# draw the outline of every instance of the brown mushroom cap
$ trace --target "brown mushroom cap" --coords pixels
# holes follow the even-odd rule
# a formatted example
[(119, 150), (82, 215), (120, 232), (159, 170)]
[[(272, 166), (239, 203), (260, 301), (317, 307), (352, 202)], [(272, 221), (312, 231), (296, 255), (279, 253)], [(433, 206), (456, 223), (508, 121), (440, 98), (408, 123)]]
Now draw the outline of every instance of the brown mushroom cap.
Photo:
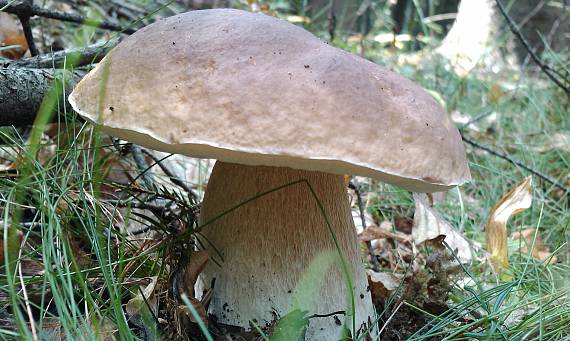
[(413, 191), (424, 192), (438, 191), (462, 183), (470, 178), (464, 148), (458, 131), (444, 111), (428, 93), (411, 81), (367, 60), (330, 46), (302, 28), (271, 16), (228, 9), (189, 12), (161, 20), (138, 31), (120, 44), (90, 73), (78, 84), (69, 99), (75, 110), (89, 120), (100, 123), (108, 134), (157, 150), (250, 165), (282, 166), (340, 174), (353, 174), (377, 178)]

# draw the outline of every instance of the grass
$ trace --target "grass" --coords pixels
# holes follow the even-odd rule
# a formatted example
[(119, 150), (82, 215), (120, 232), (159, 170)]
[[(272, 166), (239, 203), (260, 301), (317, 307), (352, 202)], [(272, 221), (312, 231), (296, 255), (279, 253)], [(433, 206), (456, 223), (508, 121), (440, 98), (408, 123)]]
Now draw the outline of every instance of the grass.
[[(0, 181), (4, 268), (0, 275), (0, 338), (45, 339), (54, 334), (71, 339), (95, 339), (111, 335), (121, 340), (144, 339), (153, 330), (167, 340), (176, 332), (157, 318), (176, 320), (170, 313), (174, 303), (165, 298), (173, 279), (168, 269), (178, 269), (180, 259), (187, 257), (188, 244), (176, 244), (183, 239), (174, 222), (183, 222), (182, 237), (196, 232), (196, 204), (180, 190), (160, 186), (145, 188), (136, 181), (131, 184), (108, 183), (106, 178), (121, 152), (121, 146), (115, 146), (90, 125), (77, 122), (75, 114), (55, 107), (64, 83), (60, 84), (46, 100), (35, 128), (30, 132), (4, 127), (0, 133), (7, 158), (15, 168), (1, 172)], [(533, 226), (560, 261), (555, 264), (546, 264), (518, 251), (518, 244), (511, 241), (509, 278), (497, 278), (480, 250), (481, 259), (465, 265), (452, 279), (448, 311), (436, 317), (414, 302), (405, 301), (398, 309), (410, 309), (427, 317), (427, 322), (408, 337), (413, 340), (439, 339), (561, 340), (570, 338), (570, 299), (570, 259), (568, 250), (570, 215), (568, 196), (549, 183), (535, 178), (532, 207), (508, 221), (511, 232)], [(395, 62), (394, 52), (365, 39), (369, 57), (396, 70), (440, 95), (449, 111), (457, 110), (471, 118), (490, 112), (497, 118), (478, 121), (479, 132), (465, 126), (464, 133), (485, 145), (500, 151), (568, 185), (570, 170), (570, 152), (552, 146), (551, 137), (570, 131), (567, 97), (540, 74), (507, 70), (498, 74), (483, 72), (459, 78), (440, 61), (431, 60), (412, 66)], [(444, 201), (437, 204), (438, 211), (468, 238), (484, 246), (484, 226), (493, 204), (529, 173), (508, 162), (468, 146), (469, 163), (473, 174), (472, 182), (448, 193)], [(366, 190), (382, 199), (367, 208), (383, 219), (392, 220), (398, 216), (409, 217), (414, 208), (410, 193), (389, 185), (372, 182)], [(142, 327), (125, 314), (125, 304), (138, 295), (154, 275), (162, 285), (154, 293), (160, 303), (158, 308), (145, 301), (149, 312), (157, 310), (159, 315), (147, 314)], [(143, 212), (134, 208), (124, 209), (126, 194), (132, 206), (144, 207), (151, 197), (177, 204), (176, 216), (167, 216), (156, 208)], [(136, 221), (157, 234), (156, 239), (132, 240), (123, 227), (130, 221)], [(43, 133), (48, 116), (55, 111), (60, 115), (59, 133), (49, 141)], [(91, 28), (75, 32), (77, 46), (96, 35)], [(354, 52), (361, 48), (341, 34), (336, 44)], [(381, 310), (384, 321), (393, 311), (398, 301), (395, 295)], [(385, 8), (377, 4), (375, 17), (386, 18)], [(197, 313), (188, 299), (181, 299), (195, 317)], [(374, 30), (383, 30), (376, 21)], [(15, 247), (21, 238), (23, 247)]]

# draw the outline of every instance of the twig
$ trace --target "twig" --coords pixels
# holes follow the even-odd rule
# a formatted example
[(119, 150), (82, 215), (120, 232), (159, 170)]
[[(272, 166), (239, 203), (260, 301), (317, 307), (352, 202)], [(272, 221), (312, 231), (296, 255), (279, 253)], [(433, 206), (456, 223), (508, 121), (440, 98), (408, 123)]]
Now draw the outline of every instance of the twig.
[(401, 301), (394, 310), (383, 325), (381, 329), (380, 329), (378, 333), (378, 337), (381, 335), (384, 330), (389, 324), (395, 315), (399, 310), (402, 305), (403, 305), (405, 301)]
[(30, 23), (30, 16), (28, 15), (22, 14), (18, 14), (18, 17), (21, 23), (22, 27), (28, 46), (29, 49), (32, 56), (35, 56), (39, 54), (39, 52), (35, 44), (33, 37), (33, 35)]
[[(551, 68), (543, 63), (538, 57), (525, 38), (517, 27), (512, 18), (509, 16), (500, 0), (495, 0), (500, 11), (503, 16), (506, 20), (512, 33), (517, 37), (529, 54), (532, 59), (547, 76), (559, 87), (565, 91), (568, 96), (570, 96), (570, 87), (565, 85), (551, 72)], [(564, 79), (564, 82), (568, 83), (568, 79)]]
[(336, 17), (334, 9), (334, 0), (330, 0), (329, 5), (330, 7), (327, 19), (328, 21), (328, 31), (330, 38), (330, 42), (333, 42), (335, 37), (336, 25)]
[[(349, 181), (349, 188), (355, 191), (357, 198), (357, 204), (359, 208), (361, 223), (362, 223), (363, 231), (367, 229), (366, 222), (364, 212), (364, 206), (362, 200), (361, 194), (357, 185), (353, 181)], [(380, 265), (375, 255), (374, 256), (374, 251), (372, 247), (371, 241), (366, 241), (366, 245), (371, 258), (372, 266), (374, 271), (379, 272), (380, 270)]]
[(63, 67), (65, 62), (70, 59), (76, 61), (72, 64), (75, 68), (98, 62), (118, 43), (118, 40), (111, 40), (103, 43), (97, 43), (83, 48), (60, 51), (55, 52), (51, 54), (47, 54), (18, 60), (6, 60), (3, 64), (0, 60), (0, 64), (5, 67), (41, 68), (59, 68)]
[(467, 137), (465, 135), (461, 130), (460, 132), (464, 142), (474, 147), (485, 151), (493, 155), (501, 158), (515, 165), (520, 167), (525, 170), (550, 183), (556, 187), (564, 191), (566, 195), (570, 194), (570, 189), (550, 176), (543, 173), (528, 166), (506, 154), (492, 149), (492, 148), (483, 145), (478, 142)]
[(24, 16), (29, 18), (35, 16), (37, 16), (85, 25), (113, 31), (124, 32), (122, 33), (131, 34), (137, 30), (130, 28), (121, 26), (107, 21), (90, 19), (85, 16), (46, 9), (21, 0), (14, 1), (8, 0), (0, 0), (0, 7), (6, 12), (18, 15), (20, 17)]
[(134, 161), (140, 174), (142, 174), (142, 178), (146, 188), (149, 189), (153, 188), (153, 181), (154, 181), (152, 173), (148, 170), (148, 165), (145, 160), (141, 149), (138, 145), (132, 144), (131, 147), (131, 152)]
[(327, 314), (314, 314), (307, 317), (308, 319), (315, 318), (324, 318), (337, 315), (346, 315), (346, 313), (343, 309), (342, 311), (338, 311)]

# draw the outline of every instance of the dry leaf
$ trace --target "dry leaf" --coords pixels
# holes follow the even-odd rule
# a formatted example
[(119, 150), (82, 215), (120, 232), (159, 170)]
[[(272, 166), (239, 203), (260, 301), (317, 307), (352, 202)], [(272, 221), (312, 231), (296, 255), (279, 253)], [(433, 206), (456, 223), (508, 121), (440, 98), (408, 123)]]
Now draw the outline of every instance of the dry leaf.
[[(468, 115), (456, 110), (455, 110), (451, 112), (450, 116), (453, 122), (460, 125), (464, 125), (470, 122), (472, 118)], [(473, 129), (478, 131), (479, 129), (474, 123), (469, 126), (472, 130)]]
[(410, 242), (410, 237), (402, 233), (397, 232), (395, 233), (383, 227), (371, 226), (358, 235), (358, 239), (362, 242), (372, 241), (378, 239), (390, 239), (402, 242)]
[(21, 31), (19, 23), (15, 16), (4, 12), (0, 12), (0, 56), (11, 59), (20, 59), (26, 52), (28, 48), (27, 42), (25, 37)]
[[(81, 327), (75, 336), (79, 339), (81, 329), (86, 328), (90, 328), (95, 334), (93, 340), (102, 341), (109, 341), (118, 340), (117, 336), (118, 330), (115, 324), (107, 318), (102, 319), (95, 315), (88, 319), (85, 323), (91, 322), (89, 327), (86, 325)], [(68, 340), (65, 330), (63, 327), (59, 318), (51, 317), (42, 317), (42, 326), (43, 340), (54, 340), (52, 341), (61, 340)]]
[(22, 58), (27, 51), (28, 47), (26, 39), (23, 34), (13, 33), (15, 34), (7, 34), (1, 42), (0, 40), (1, 55), (6, 58), (10, 59), (15, 60)]
[(184, 273), (183, 286), (185, 290), (189, 290), (189, 297), (195, 297), (194, 289), (198, 276), (203, 270), (208, 262), (209, 256), (206, 250), (202, 250), (191, 252), (188, 263), (185, 268)]
[(532, 252), (531, 254), (533, 257), (542, 261), (548, 261), (548, 263), (557, 263), (557, 257), (552, 255), (552, 254), (549, 250), (544, 244), (541, 237), (536, 233), (536, 229), (532, 228), (528, 228), (521, 231), (517, 231), (512, 234), (511, 238), (515, 240), (521, 240), (520, 248), (520, 252), (527, 255), (532, 247)]
[(158, 280), (158, 276), (153, 276), (150, 283), (147, 285), (138, 287), (139, 291), (127, 303), (125, 309), (129, 318), (129, 323), (143, 330), (146, 335), (151, 337), (148, 339), (154, 339), (156, 328), (154, 325), (154, 320), (150, 316), (157, 316), (159, 303), (157, 295), (155, 295), (155, 291)]
[(384, 300), (388, 298), (394, 290), (398, 287), (400, 283), (400, 279), (395, 275), (391, 273), (385, 272), (376, 272), (372, 270), (367, 270), (368, 277), (368, 281), (373, 299), (374, 301), (380, 300)]
[(142, 292), (139, 292), (132, 298), (127, 302), (126, 306), (126, 310), (129, 315), (133, 316), (140, 313), (141, 309), (143, 309), (147, 304), (154, 314), (157, 315), (158, 302), (154, 294), (155, 290), (158, 280), (158, 276), (153, 276), (150, 283), (145, 286), (140, 286)]
[(425, 242), (444, 236), (446, 242), (453, 250), (457, 250), (458, 258), (463, 262), (468, 262), (472, 260), (471, 246), (469, 242), (432, 208), (428, 204), (424, 198), (420, 194), (414, 193), (415, 206), (414, 221), (414, 225), (412, 231), (412, 237), (415, 244), (419, 245)]
[[(203, 322), (207, 325), (207, 312), (204, 305), (201, 300), (191, 297), (188, 298), (188, 299), (198, 314), (198, 315), (202, 321)], [(196, 323), (198, 322), (194, 317), (193, 315), (186, 306), (182, 305), (178, 307), (179, 312), (183, 312), (188, 318), (191, 322)]]
[(509, 218), (513, 215), (521, 212), (530, 207), (532, 200), (532, 178), (529, 176), (523, 181), (501, 198), (492, 210), (485, 228), (486, 234), (487, 249), (491, 255), (491, 260), (496, 267), (498, 272), (508, 267), (507, 234), (507, 229), (506, 224)]
[[(77, 264), (80, 269), (85, 269), (92, 266), (93, 262), (91, 258), (87, 252), (82, 248), (79, 240), (76, 239), (72, 233), (66, 233), (66, 236), (70, 249)], [(65, 202), (64, 200), (61, 200), (60, 203)]]

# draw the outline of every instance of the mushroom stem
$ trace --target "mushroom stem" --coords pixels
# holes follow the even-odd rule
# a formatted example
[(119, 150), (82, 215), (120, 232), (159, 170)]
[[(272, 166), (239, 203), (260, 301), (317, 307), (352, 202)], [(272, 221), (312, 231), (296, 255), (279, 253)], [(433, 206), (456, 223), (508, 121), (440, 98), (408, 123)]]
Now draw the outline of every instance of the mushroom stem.
[[(292, 169), (284, 167), (250, 166), (217, 162), (210, 177), (203, 203), (200, 218), (201, 225), (254, 197), (275, 188), (293, 183), (248, 202), (202, 228), (202, 242), (216, 262), (210, 262), (202, 273), (200, 287), (209, 288), (214, 282), (214, 292), (209, 310), (221, 323), (250, 329), (250, 320), (256, 320), (258, 325), (264, 326), (275, 320), (275, 312), (281, 317), (296, 308), (308, 311), (307, 315), (325, 315), (339, 311), (346, 311), (345, 322), (342, 315), (310, 318), (306, 336), (308, 340), (338, 340), (343, 334), (343, 323), (352, 330), (352, 304), (355, 309), (355, 325), (358, 330), (369, 318), (374, 321), (374, 311), (361, 258), (343, 177), (327, 173)], [(345, 257), (352, 280), (353, 290), (348, 290), (349, 282), (342, 270), (338, 248)], [(332, 229), (330, 231), (318, 202), (322, 205)], [(307, 180), (317, 197), (313, 195), (306, 183), (298, 180)], [(337, 239), (340, 248), (336, 247), (331, 231)]]

